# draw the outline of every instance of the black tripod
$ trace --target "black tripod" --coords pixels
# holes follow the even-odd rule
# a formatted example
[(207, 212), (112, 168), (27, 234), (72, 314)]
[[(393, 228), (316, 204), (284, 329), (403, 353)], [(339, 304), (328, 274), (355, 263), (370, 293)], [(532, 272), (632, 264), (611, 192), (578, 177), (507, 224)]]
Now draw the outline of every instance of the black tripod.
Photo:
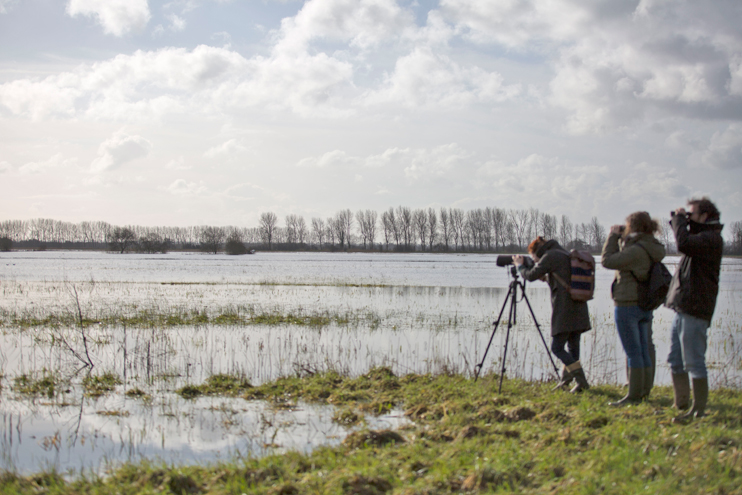
[(525, 284), (519, 280), (519, 276), (518, 271), (515, 266), (511, 266), (512, 281), (509, 286), (509, 290), (504, 301), (497, 320), (493, 323), (494, 328), (485, 351), (481, 362), (475, 366), (475, 381), (477, 380), (482, 368), (508, 301), (510, 298), (510, 306), (505, 344), (503, 353), (502, 366), (499, 383), (498, 393), (501, 393), (502, 383), (506, 370), (505, 365), (511, 328), (516, 322), (517, 309), (518, 289), (519, 287), (527, 305), (534, 323), (537, 329), (556, 374), (558, 375), (558, 369), (552, 357), (539, 325), (526, 294), (525, 289)]

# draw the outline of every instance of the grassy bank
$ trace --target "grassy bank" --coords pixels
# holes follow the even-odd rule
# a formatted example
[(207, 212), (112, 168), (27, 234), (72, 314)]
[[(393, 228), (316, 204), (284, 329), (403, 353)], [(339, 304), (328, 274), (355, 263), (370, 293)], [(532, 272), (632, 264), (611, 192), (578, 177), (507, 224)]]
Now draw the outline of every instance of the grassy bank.
[(333, 373), (285, 378), (253, 388), (243, 380), (233, 386), (225, 376), (194, 386), (203, 394), (240, 392), (246, 399), (263, 399), (285, 407), (301, 399), (329, 403), (338, 407), (337, 422), (401, 407), (414, 423), (396, 432), (360, 429), (346, 438), (341, 446), (321, 448), (307, 455), (292, 453), (208, 466), (173, 467), (145, 464), (123, 466), (105, 477), (83, 477), (66, 482), (54, 472), (24, 477), (5, 472), (0, 478), (0, 494), (208, 493), (221, 494), (372, 494), (499, 493), (742, 493), (742, 392), (718, 389), (711, 392), (709, 416), (685, 426), (673, 424), (672, 393), (668, 387), (656, 387), (649, 403), (614, 409), (606, 404), (624, 394), (619, 387), (599, 386), (579, 396), (549, 390), (552, 385), (506, 380), (502, 394), (497, 394), (497, 380), (491, 375), (477, 381), (459, 376), (408, 375), (400, 378), (385, 369), (374, 369), (362, 377), (350, 378)]

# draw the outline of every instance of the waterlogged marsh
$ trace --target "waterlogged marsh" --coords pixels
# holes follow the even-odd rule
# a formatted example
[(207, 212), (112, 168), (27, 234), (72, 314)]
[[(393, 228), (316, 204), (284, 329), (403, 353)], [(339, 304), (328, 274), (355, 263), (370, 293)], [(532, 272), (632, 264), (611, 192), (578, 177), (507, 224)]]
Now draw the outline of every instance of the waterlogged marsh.
[[(511, 280), (509, 270), (495, 266), (495, 255), (268, 253), (237, 257), (182, 253), (157, 256), (64, 252), (31, 253), (15, 252), (0, 256), (0, 314), (3, 324), (0, 337), (1, 403), (6, 432), (22, 430), (15, 437), (12, 464), (29, 470), (47, 463), (63, 468), (88, 466), (103, 458), (116, 462), (138, 456), (158, 456), (180, 462), (196, 462), (239, 453), (261, 454), (260, 444), (268, 444), (248, 412), (238, 413), (246, 432), (223, 425), (211, 398), (184, 401), (173, 392), (187, 384), (199, 384), (218, 373), (243, 376), (255, 385), (283, 376), (333, 369), (355, 377), (375, 366), (387, 366), (398, 374), (452, 371), (469, 374), (479, 362)], [(742, 262), (725, 258), (718, 306), (710, 336), (711, 382), (717, 386), (740, 386)], [(623, 354), (615, 334), (609, 290), (612, 272), (598, 271), (598, 294), (590, 304), (594, 330), (583, 338), (582, 360), (592, 382), (620, 383), (624, 378)], [(518, 324), (512, 330), (506, 365), (507, 376), (538, 380), (550, 378), (551, 364), (524, 302), (518, 302)], [(84, 397), (81, 387), (84, 372), (75, 373), (82, 363), (70, 350), (83, 354), (81, 320), (95, 374), (111, 372), (123, 382), (104, 398)], [(16, 390), (15, 379), (23, 375), (42, 377), (44, 370), (58, 374), (71, 390), (31, 399)], [(668, 345), (667, 332), (673, 313), (663, 308), (655, 313), (655, 337), (659, 358), (658, 383), (670, 383), (665, 359)], [(545, 283), (527, 284), (528, 296), (548, 343), (550, 307)], [(155, 448), (157, 438), (175, 439), (205, 431), (221, 441), (201, 442), (208, 447), (194, 450), (178, 442)], [(484, 366), (484, 372), (500, 371), (506, 326), (501, 325)], [(76, 464), (80, 422), (87, 427), (85, 436), (111, 439), (85, 445), (103, 456), (82, 456), (88, 461)], [(316, 428), (314, 438), (343, 436), (343, 428)], [(123, 395), (136, 388), (151, 397), (149, 401)], [(196, 415), (208, 426), (196, 428), (189, 418)], [(143, 439), (140, 445), (129, 440), (133, 430)], [(254, 406), (229, 405), (224, 408), (237, 411)], [(169, 415), (168, 408), (187, 413), (184, 417)], [(258, 438), (252, 443), (237, 437)]]

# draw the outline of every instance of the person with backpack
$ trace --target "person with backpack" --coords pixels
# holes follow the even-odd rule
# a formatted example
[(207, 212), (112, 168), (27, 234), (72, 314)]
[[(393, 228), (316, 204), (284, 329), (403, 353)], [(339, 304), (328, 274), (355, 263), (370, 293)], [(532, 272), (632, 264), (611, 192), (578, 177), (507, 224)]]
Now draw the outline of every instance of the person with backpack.
[(675, 235), (678, 250), (682, 255), (673, 277), (665, 305), (676, 312), (671, 328), (671, 344), (668, 359), (672, 374), (675, 407), (682, 410), (689, 408), (690, 394), (689, 372), (693, 379), (693, 404), (689, 411), (675, 418), (676, 421), (685, 422), (704, 415), (708, 397), (708, 382), (705, 355), (707, 344), (707, 333), (715, 308), (718, 291), (723, 245), (721, 233), (723, 226), (720, 222), (720, 213), (714, 204), (706, 197), (688, 202), (690, 211), (680, 208), (673, 212), (670, 224)]
[(652, 338), (652, 327), (653, 311), (640, 306), (640, 294), (642, 284), (648, 281), (653, 264), (662, 260), (665, 255), (665, 247), (653, 236), (659, 229), (659, 224), (646, 212), (641, 211), (630, 214), (626, 219), (626, 225), (613, 225), (602, 251), (602, 265), (606, 268), (615, 270), (614, 280), (611, 287), (611, 292), (615, 307), (614, 314), (617, 331), (628, 360), (629, 389), (626, 396), (610, 405), (619, 406), (639, 402), (649, 396), (654, 380), (655, 350)]
[(581, 334), (591, 329), (587, 302), (574, 300), (570, 294), (569, 286), (560, 282), (570, 281), (572, 268), (569, 253), (555, 240), (547, 240), (540, 236), (528, 245), (528, 251), (535, 263), (531, 267), (526, 266), (524, 257), (519, 255), (513, 256), (513, 261), (526, 281), (532, 281), (540, 279), (546, 281), (550, 286), (552, 309), (551, 328), (552, 342), (551, 349), (553, 353), (563, 364), (562, 376), (556, 388), (565, 388), (575, 381), (575, 385), (569, 392), (578, 393), (590, 388), (580, 361), (580, 342)]

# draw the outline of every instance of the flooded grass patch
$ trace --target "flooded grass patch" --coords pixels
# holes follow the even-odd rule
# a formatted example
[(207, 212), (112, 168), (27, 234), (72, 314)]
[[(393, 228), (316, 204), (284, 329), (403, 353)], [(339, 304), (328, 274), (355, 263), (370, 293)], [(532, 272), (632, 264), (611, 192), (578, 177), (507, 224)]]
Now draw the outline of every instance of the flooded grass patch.
[(158, 312), (150, 309), (137, 311), (133, 314), (111, 313), (98, 317), (80, 317), (66, 312), (51, 314), (40, 317), (9, 312), (0, 315), (0, 327), (25, 329), (32, 328), (109, 327), (166, 327), (212, 325), (218, 326), (237, 325), (246, 326), (251, 325), (288, 325), (321, 327), (333, 324), (346, 326), (353, 323), (369, 322), (378, 324), (380, 317), (368, 311), (340, 313), (322, 312), (292, 312), (284, 313), (277, 311), (258, 312), (252, 309), (236, 311), (230, 308), (180, 311), (172, 307), (172, 311)]
[(243, 377), (224, 374), (217, 374), (208, 378), (205, 383), (197, 386), (189, 385), (182, 387), (176, 391), (181, 397), (188, 399), (194, 398), (203, 395), (215, 395), (236, 397), (244, 394), (253, 387), (247, 379)]
[[(580, 395), (551, 390), (550, 384), (507, 380), (502, 394), (497, 395), (498, 376), (485, 375), (476, 382), (461, 375), (419, 375), (395, 376), (386, 368), (376, 368), (355, 379), (332, 372), (278, 380), (250, 389), (265, 396), (330, 403), (352, 391), (378, 390), (359, 401), (347, 399), (339, 411), (357, 411), (370, 402), (387, 402), (404, 409), (413, 422), (397, 430), (365, 428), (350, 433), (343, 442), (304, 453), (291, 452), (198, 465), (171, 466), (144, 461), (115, 468), (103, 476), (89, 475), (66, 479), (52, 472), (25, 476), (7, 472), (0, 476), (0, 493), (125, 493), (231, 493), (424, 494), (473, 493), (665, 493), (670, 494), (737, 493), (742, 472), (742, 422), (740, 414), (741, 391), (725, 389), (711, 391), (709, 415), (686, 426), (672, 424), (672, 389), (656, 386), (648, 403), (617, 409), (606, 404), (624, 393), (621, 387), (599, 385)], [(222, 406), (222, 414), (235, 415), (239, 405)]]
[(42, 396), (51, 399), (61, 392), (68, 392), (68, 382), (57, 373), (51, 372), (44, 369), (39, 373), (21, 374), (13, 379), (12, 390), (19, 394), (31, 397), (38, 397)]

